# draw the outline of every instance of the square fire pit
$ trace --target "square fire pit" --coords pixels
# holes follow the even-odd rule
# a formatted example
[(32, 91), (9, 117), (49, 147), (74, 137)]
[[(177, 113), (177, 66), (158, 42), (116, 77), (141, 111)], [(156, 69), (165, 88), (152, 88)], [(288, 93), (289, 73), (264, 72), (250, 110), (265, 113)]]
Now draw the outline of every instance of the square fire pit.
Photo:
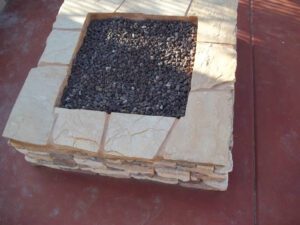
[(13, 108), (3, 134), (12, 146), (25, 155), (25, 159), (32, 163), (58, 169), (85, 172), (121, 178), (131, 178), (155, 181), (187, 187), (216, 190), (227, 190), (228, 174), (232, 169), (232, 131), (235, 73), (236, 65), (235, 34), (237, 1), (210, 1), (194, 0), (190, 6), (188, 1), (149, 1), (142, 3), (131, 0), (104, 1), (100, 3), (90, 0), (83, 2), (64, 0), (37, 67), (31, 70)]

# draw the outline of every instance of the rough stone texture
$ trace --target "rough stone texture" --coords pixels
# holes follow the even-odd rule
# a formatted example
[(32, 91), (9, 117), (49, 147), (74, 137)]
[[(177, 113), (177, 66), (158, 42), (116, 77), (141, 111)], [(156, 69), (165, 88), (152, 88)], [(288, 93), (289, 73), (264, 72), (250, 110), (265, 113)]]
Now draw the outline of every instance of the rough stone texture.
[(40, 145), (45, 145), (47, 144), (54, 119), (53, 108), (63, 84), (67, 74), (67, 67), (45, 66), (47, 67), (40, 67), (31, 69), (28, 76), (16, 101), (5, 128), (3, 134), (4, 137), (28, 143)]
[(57, 114), (57, 118), (54, 125), (52, 136), (53, 143), (57, 145), (65, 146), (84, 150), (92, 152), (97, 152), (100, 147), (101, 138), (103, 133), (105, 120), (105, 114), (104, 112), (85, 110), (71, 110), (60, 108), (55, 108), (55, 113)]
[(156, 168), (155, 170), (159, 176), (167, 178), (171, 178), (180, 180), (186, 182), (190, 180), (190, 173), (186, 171), (174, 170), (175, 169), (165, 168)]
[(161, 15), (183, 16), (185, 15), (185, 13), (188, 8), (190, 1), (191, 0), (178, 0), (174, 1), (172, 0), (168, 0), (160, 1), (162, 0), (142, 1), (130, 0), (126, 0), (122, 6), (116, 11), (119, 12), (142, 13), (148, 14)]
[(196, 52), (191, 85), (191, 91), (214, 88), (219, 89), (233, 89), (235, 80), (236, 60), (236, 51), (234, 47), (229, 45), (223, 45), (207, 43), (198, 43), (196, 47)]
[(150, 175), (154, 175), (154, 169), (150, 167), (134, 165), (127, 164), (127, 165), (122, 164), (108, 163), (106, 161), (106, 165), (111, 168), (122, 170), (126, 171), (131, 174), (137, 174)]
[(75, 156), (74, 158), (75, 162), (79, 164), (80, 166), (84, 166), (96, 169), (105, 169), (107, 168), (103, 162), (98, 161), (94, 161), (91, 159), (82, 158), (78, 157)]
[(189, 96), (187, 107), (186, 116), (181, 118), (177, 124), (172, 130), (166, 144), (160, 154), (164, 159), (171, 160), (180, 160), (199, 163), (208, 163), (220, 165), (226, 165), (228, 160), (228, 152), (230, 147), (232, 131), (233, 103), (233, 95), (232, 91), (205, 91), (201, 92), (191, 92)]
[(105, 141), (105, 154), (112, 155), (128, 157), (139, 158), (152, 159), (156, 154), (175, 120), (176, 119), (168, 117), (150, 116), (136, 115), (130, 114), (112, 113), (110, 117), (107, 133)]
[(58, 15), (54, 24), (53, 23), (53, 28), (56, 29), (63, 29), (78, 30), (82, 29), (82, 27), (85, 21), (86, 17), (87, 16), (77, 15)]
[(131, 175), (132, 178), (146, 180), (154, 181), (163, 183), (168, 184), (178, 184), (178, 180), (173, 178), (168, 178), (155, 176), (151, 177), (153, 176), (139, 175)]
[(98, 13), (105, 12), (112, 12), (120, 5), (123, 0), (87, 0), (83, 1), (73, 0), (64, 0), (64, 2), (60, 8), (58, 15), (81, 15), (85, 16), (88, 13), (95, 13), (100, 12)]
[(99, 168), (93, 168), (87, 167), (85, 168), (81, 168), (81, 170), (88, 171), (99, 174), (103, 176), (108, 176), (118, 178), (130, 178), (130, 174), (126, 171), (114, 170), (110, 170)]
[(98, 156), (90, 156), (79, 154), (78, 152), (70, 153), (62, 153), (58, 150), (53, 149), (50, 153), (37, 150), (26, 149), (25, 147), (16, 147), (16, 149), (25, 155), (25, 159), (31, 163), (57, 169), (62, 169), (68, 171), (74, 171), (94, 174), (98, 174), (106, 176), (111, 176), (119, 178), (131, 178), (148, 180), (171, 184), (175, 184), (179, 183), (192, 188), (198, 188), (214, 190), (225, 190), (228, 184), (228, 174), (218, 174), (213, 172), (213, 167), (199, 164), (191, 167), (187, 162), (185, 167), (182, 162), (180, 166), (174, 167), (170, 162), (158, 160), (154, 162), (148, 162), (136, 160), (112, 159), (103, 158)]
[(216, 165), (214, 169), (214, 173), (221, 174), (226, 174), (232, 171), (233, 169), (233, 163), (232, 154), (230, 150), (228, 153), (228, 158), (227, 162), (225, 166), (218, 166)]
[(237, 10), (238, 0), (209, 0), (211, 1), (203, 0), (193, 0), (189, 11), (187, 16), (191, 16), (193, 15), (198, 17), (198, 35), (197, 41), (204, 42), (221, 43), (236, 45), (236, 28)]
[(77, 0), (65, 0), (60, 9), (55, 22), (53, 25), (53, 28), (58, 29), (81, 29), (86, 17), (87, 13), (91, 13), (96, 12), (101, 13), (114, 12), (120, 4), (121, 4), (122, 0), (100, 0), (102, 1), (92, 0), (79, 1)]
[(79, 39), (80, 33), (79, 31), (74, 31), (56, 30), (52, 30), (52, 31), (48, 37), (46, 44), (46, 47), (40, 59), (38, 64), (40, 65), (55, 64), (66, 65), (70, 64), (73, 56), (74, 50), (76, 46)]

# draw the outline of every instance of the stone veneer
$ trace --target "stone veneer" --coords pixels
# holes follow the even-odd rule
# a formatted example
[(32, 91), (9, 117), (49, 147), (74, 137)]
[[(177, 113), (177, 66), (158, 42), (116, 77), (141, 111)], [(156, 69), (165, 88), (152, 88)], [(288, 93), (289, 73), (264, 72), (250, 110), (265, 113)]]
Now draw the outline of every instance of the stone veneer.
[[(232, 158), (231, 154), (235, 72), (236, 66), (236, 34), (237, 0), (189, 0), (167, 1), (154, 0), (150, 1), (120, 0), (89, 0), (83, 1), (65, 0), (59, 11), (51, 33), (47, 40), (46, 47), (36, 68), (31, 69), (13, 108), (2, 136), (9, 138), (9, 143), (25, 156), (26, 160), (32, 163), (58, 169), (94, 173), (106, 176), (141, 179), (180, 185), (186, 187), (214, 190), (226, 190), (228, 183), (228, 173), (232, 171)], [(108, 114), (98, 111), (65, 109), (56, 107), (68, 77), (70, 66), (81, 39), (81, 34), (87, 14), (92, 12), (103, 13), (113, 12), (181, 16), (198, 16), (198, 24), (196, 54), (191, 87), (185, 116), (180, 118), (114, 113)]]

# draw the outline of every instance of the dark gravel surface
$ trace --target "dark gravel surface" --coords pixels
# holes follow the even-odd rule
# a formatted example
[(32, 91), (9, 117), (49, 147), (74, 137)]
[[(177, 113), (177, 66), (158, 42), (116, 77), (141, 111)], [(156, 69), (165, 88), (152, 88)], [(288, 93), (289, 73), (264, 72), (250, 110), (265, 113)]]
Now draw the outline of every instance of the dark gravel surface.
[(61, 107), (73, 109), (86, 109), (110, 112), (116, 112), (177, 117), (184, 116), (189, 92), (196, 45), (196, 25), (189, 22), (148, 20), (136, 21), (119, 18), (113, 19), (95, 20), (90, 23), (82, 45), (73, 63), (70, 77), (61, 100)]

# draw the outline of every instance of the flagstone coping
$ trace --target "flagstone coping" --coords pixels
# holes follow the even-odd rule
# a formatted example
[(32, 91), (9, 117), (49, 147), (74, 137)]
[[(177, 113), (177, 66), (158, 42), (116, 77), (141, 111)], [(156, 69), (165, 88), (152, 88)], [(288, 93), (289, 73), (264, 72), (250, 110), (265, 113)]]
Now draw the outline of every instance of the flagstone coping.
[(52, 31), (48, 37), (46, 43), (46, 47), (40, 59), (38, 64), (39, 66), (55, 64), (58, 65), (69, 65), (73, 59), (74, 51), (78, 43), (80, 35), (80, 31), (60, 30), (52, 30)]
[(197, 41), (202, 42), (227, 44), (236, 45), (236, 30), (237, 16), (237, 12), (238, 0), (193, 0), (187, 15), (190, 16), (198, 16), (198, 26)]
[(46, 66), (48, 67), (40, 67), (31, 69), (15, 103), (4, 130), (3, 136), (7, 138), (32, 144), (43, 145), (47, 145), (55, 118), (53, 113), (55, 104), (63, 86), (67, 73), (68, 67)]
[(54, 144), (68, 147), (81, 149), (92, 152), (98, 152), (99, 149), (104, 128), (106, 113), (97, 111), (85, 110), (70, 110), (62, 108), (55, 108), (55, 113), (57, 117), (53, 130), (52, 135), (52, 140)]
[(159, 155), (164, 159), (173, 160), (179, 160), (200, 163), (208, 163), (220, 165), (227, 165), (228, 159), (228, 154), (232, 137), (233, 105), (233, 92), (228, 90), (223, 91), (207, 91), (191, 92), (189, 95), (186, 112), (185, 116), (180, 118), (177, 124), (173, 128), (165, 145)]

